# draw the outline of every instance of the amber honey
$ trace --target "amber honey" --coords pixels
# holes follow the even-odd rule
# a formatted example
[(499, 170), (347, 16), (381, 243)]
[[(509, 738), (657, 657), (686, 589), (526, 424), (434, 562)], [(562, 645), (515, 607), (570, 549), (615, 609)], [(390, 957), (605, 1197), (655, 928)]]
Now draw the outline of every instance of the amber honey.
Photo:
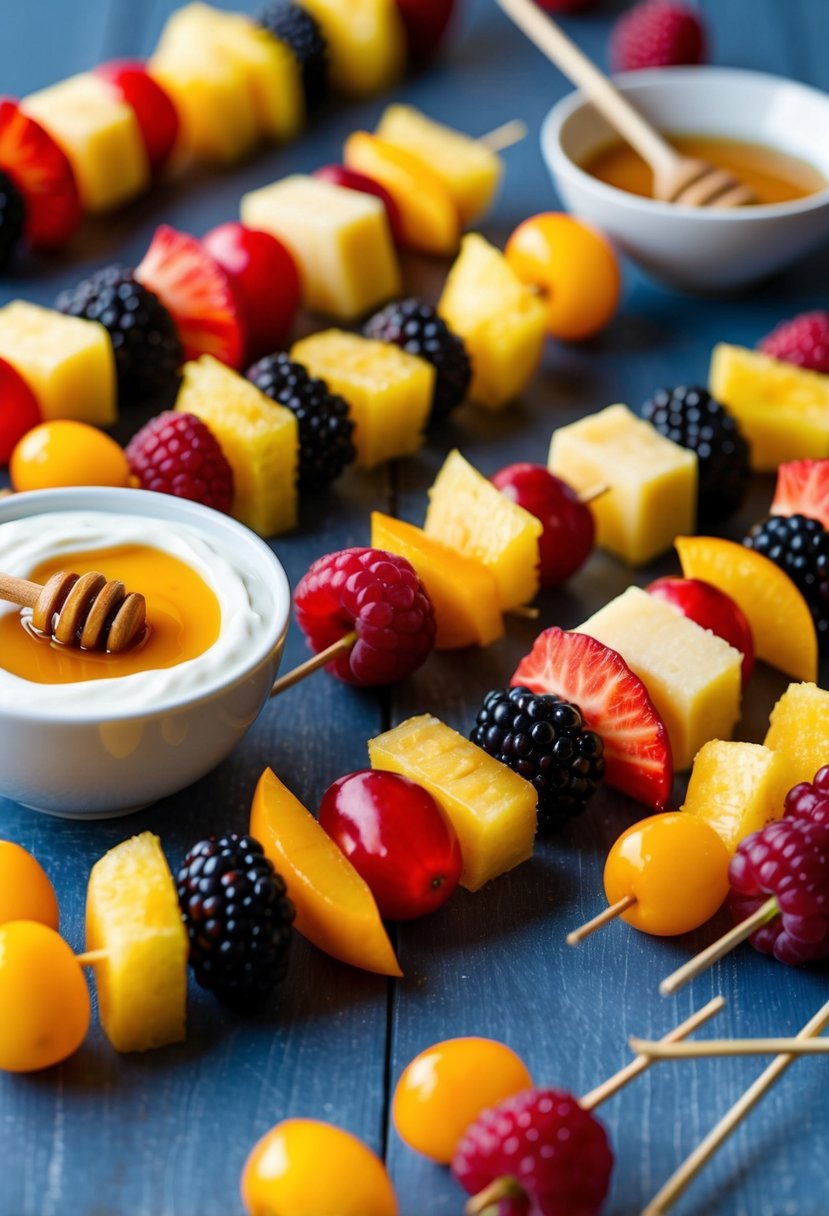
[[(827, 187), (827, 180), (814, 166), (779, 150), (767, 146), (718, 137), (690, 135), (668, 135), (669, 142), (684, 155), (702, 160), (716, 167), (729, 170), (735, 177), (753, 190), (759, 204), (774, 204), (800, 199)], [(630, 146), (622, 142), (615, 142), (601, 148), (581, 165), (584, 170), (605, 183), (643, 197), (653, 197), (653, 180), (650, 168)]]
[(41, 584), (60, 569), (82, 574), (95, 569), (110, 579), (120, 579), (128, 590), (141, 591), (147, 600), (147, 626), (144, 636), (131, 649), (116, 655), (70, 648), (35, 634), (24, 615), (14, 611), (0, 616), (0, 666), (15, 676), (40, 684), (62, 684), (127, 676), (139, 672), (171, 667), (202, 654), (218, 639), (222, 614), (216, 594), (190, 566), (165, 551), (137, 544), (126, 544), (92, 551), (66, 553), (38, 564), (27, 576)]

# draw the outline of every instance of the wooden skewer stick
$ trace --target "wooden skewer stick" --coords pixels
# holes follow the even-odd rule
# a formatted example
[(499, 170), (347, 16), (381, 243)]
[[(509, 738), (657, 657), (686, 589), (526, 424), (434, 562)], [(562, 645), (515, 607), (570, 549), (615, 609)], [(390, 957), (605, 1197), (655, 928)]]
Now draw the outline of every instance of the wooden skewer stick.
[[(589, 1112), (612, 1096), (624, 1086), (649, 1068), (656, 1057), (638, 1054), (636, 1058), (607, 1080), (580, 1099), (580, 1105)], [(676, 1044), (708, 1021), (725, 1007), (725, 999), (718, 995), (659, 1040), (659, 1044)]]
[[(643, 1211), (641, 1216), (664, 1216), (735, 1128), (751, 1111), (777, 1079), (784, 1073), (797, 1057), (788, 1051), (776, 1057), (730, 1109), (682, 1164)], [(810, 1039), (822, 1033), (829, 1023), (829, 1003), (828, 1001), (797, 1035), (798, 1040)]]
[(478, 139), (478, 142), (485, 145), (494, 152), (501, 152), (523, 141), (529, 132), (525, 123), (519, 119), (511, 119)]
[(357, 640), (357, 635), (356, 631), (351, 631), (325, 649), (276, 680), (269, 695), (273, 697), (293, 686), (340, 656), (350, 651)]
[(820, 1055), (829, 1054), (829, 1038), (802, 1040), (796, 1038), (778, 1037), (708, 1040), (689, 1043), (666, 1043), (662, 1041), (650, 1041), (631, 1036), (628, 1041), (632, 1050), (650, 1059), (675, 1060), (716, 1057), (745, 1056), (786, 1053), (797, 1055)]
[(604, 926), (620, 916), (637, 902), (635, 896), (626, 896), (606, 908), (596, 916), (578, 928), (567, 934), (566, 941), (568, 945), (575, 946)]
[(661, 995), (667, 996), (672, 994), (699, 975), (741, 943), (746, 940), (759, 928), (779, 915), (780, 910), (776, 898), (772, 897), (751, 916), (736, 926), (717, 941), (701, 952), (662, 981), (659, 988)]
[(76, 956), (77, 962), (82, 966), (92, 966), (109, 958), (109, 952), (103, 949), (99, 949), (85, 952)]

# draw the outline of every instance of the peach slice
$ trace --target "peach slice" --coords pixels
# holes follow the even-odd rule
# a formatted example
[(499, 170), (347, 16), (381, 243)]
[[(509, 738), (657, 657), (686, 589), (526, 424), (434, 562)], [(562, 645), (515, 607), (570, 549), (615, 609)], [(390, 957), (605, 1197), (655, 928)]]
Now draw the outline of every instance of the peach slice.
[(319, 949), (350, 965), (384, 975), (400, 977), (402, 973), (370, 889), (345, 856), (308, 811), (269, 768), (265, 768), (257, 785), (251, 807), (250, 832), (260, 843), (287, 885), (288, 894), (296, 909), (295, 927)]
[(713, 584), (732, 598), (746, 615), (753, 633), (757, 657), (798, 680), (816, 681), (818, 656), (816, 631), (807, 603), (791, 579), (774, 563), (762, 555), (736, 542), (705, 536), (675, 538), (684, 577), (701, 579)]

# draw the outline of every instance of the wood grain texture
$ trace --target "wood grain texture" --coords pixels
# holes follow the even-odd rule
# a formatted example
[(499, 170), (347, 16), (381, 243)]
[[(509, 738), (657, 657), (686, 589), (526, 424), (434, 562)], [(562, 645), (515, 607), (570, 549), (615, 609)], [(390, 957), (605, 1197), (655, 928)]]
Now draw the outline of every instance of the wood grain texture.
[[(475, 1031), (504, 1039), (524, 1055), (538, 1081), (584, 1093), (627, 1061), (627, 1035), (659, 1037), (721, 990), (729, 1002), (716, 1034), (795, 1033), (826, 997), (826, 968), (793, 973), (745, 948), (670, 1001), (657, 997), (658, 980), (722, 930), (724, 918), (685, 939), (658, 942), (617, 923), (575, 951), (564, 945), (564, 933), (601, 907), (601, 868), (609, 845), (636, 814), (625, 800), (604, 792), (588, 815), (564, 835), (542, 843), (534, 860), (474, 896), (462, 891), (439, 914), (397, 931), (406, 978), (390, 990), (385, 981), (341, 967), (298, 940), (285, 990), (260, 1017), (239, 1021), (193, 987), (188, 1043), (141, 1058), (117, 1058), (97, 1030), (69, 1064), (36, 1077), (0, 1077), (0, 1216), (225, 1216), (240, 1211), (237, 1176), (256, 1136), (287, 1113), (329, 1118), (386, 1150), (405, 1216), (459, 1212), (462, 1196), (447, 1174), (406, 1150), (387, 1122), (389, 1088), (414, 1053), (442, 1037)], [(426, 490), (449, 447), (456, 445), (486, 474), (517, 458), (544, 461), (552, 427), (620, 399), (636, 408), (658, 385), (704, 381), (711, 347), (719, 339), (752, 344), (784, 315), (825, 304), (829, 257), (824, 253), (737, 301), (692, 299), (664, 293), (628, 269), (623, 313), (601, 338), (575, 348), (549, 343), (542, 372), (526, 399), (499, 416), (462, 407), (416, 458), (374, 475), (348, 473), (332, 495), (303, 504), (301, 528), (275, 544), (293, 583), (320, 553), (369, 540), (368, 514), (374, 506), (422, 522)], [(541, 622), (511, 620), (507, 638), (486, 651), (438, 656), (393, 696), (354, 692), (319, 676), (272, 702), (230, 760), (190, 790), (126, 821), (84, 825), (48, 819), (0, 802), (0, 831), (40, 856), (59, 890), (65, 935), (81, 947), (84, 880), (95, 857), (133, 831), (157, 830), (174, 865), (192, 841), (213, 830), (243, 827), (255, 779), (267, 763), (312, 807), (331, 779), (367, 763), (366, 738), (410, 713), (431, 710), (466, 732), (484, 692), (505, 683), (542, 625), (573, 627), (632, 579), (611, 559), (597, 554), (565, 591), (540, 597)], [(529, 123), (530, 137), (507, 154), (508, 180), (484, 232), (500, 242), (525, 215), (557, 204), (536, 147), (539, 122), (567, 85), (486, 0), (470, 0), (452, 50), (428, 73), (404, 82), (393, 94), (478, 134), (515, 115)], [(680, 1216), (826, 1216), (827, 1067), (817, 1060), (799, 1062), (703, 1173), (676, 1209)], [(90, 268), (115, 259), (134, 265), (160, 219), (198, 233), (236, 214), (240, 193), (284, 174), (339, 160), (343, 137), (356, 126), (372, 126), (385, 100), (330, 109), (302, 140), (233, 169), (170, 183), (117, 216), (87, 227), (71, 250), (56, 260), (25, 268), (3, 286), (2, 301), (18, 294), (46, 303)], [(634, 1216), (760, 1069), (752, 1060), (659, 1064), (602, 1109), (618, 1158), (608, 1216)], [(174, 0), (85, 0), (78, 5), (42, 0), (0, 10), (0, 77), (4, 90), (21, 93), (113, 55), (148, 53)], [(829, 22), (826, 0), (706, 0), (716, 61), (780, 72), (829, 88), (825, 48)], [(741, 734), (762, 739), (769, 710), (787, 681), (766, 668), (751, 687)], [(609, 18), (623, 6), (615, 2), (565, 23), (584, 48), (604, 63)], [(772, 480), (757, 477), (749, 500), (727, 533), (737, 538), (768, 509)], [(436, 299), (446, 269), (442, 262), (408, 259), (411, 289)], [(305, 657), (303, 642), (291, 629), (284, 670)], [(124, 440), (149, 411), (125, 416), (116, 433)], [(634, 581), (677, 570), (670, 555)]]

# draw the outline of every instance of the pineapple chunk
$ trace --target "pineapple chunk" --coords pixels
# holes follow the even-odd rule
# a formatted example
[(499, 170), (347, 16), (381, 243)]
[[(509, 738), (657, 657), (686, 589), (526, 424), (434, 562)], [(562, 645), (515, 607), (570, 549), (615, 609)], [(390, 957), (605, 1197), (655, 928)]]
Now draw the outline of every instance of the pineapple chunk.
[(618, 652), (644, 683), (668, 731), (676, 771), (688, 769), (700, 748), (711, 739), (727, 739), (740, 716), (742, 654), (722, 639), (685, 617), (678, 609), (632, 586), (579, 626), (577, 632), (587, 634)]
[(89, 877), (86, 907), (86, 950), (104, 950), (106, 957), (94, 966), (101, 1025), (114, 1048), (121, 1052), (142, 1051), (185, 1039), (188, 944), (173, 878), (157, 837), (147, 831), (116, 846), (96, 862)]
[(787, 791), (785, 765), (781, 755), (764, 746), (745, 742), (713, 740), (704, 745), (695, 758), (683, 810), (704, 820), (719, 834), (732, 855), (742, 839), (782, 815)]
[(0, 356), (12, 364), (26, 381), (36, 396), (44, 419), (73, 419), (101, 426), (111, 425), (117, 420), (117, 396), (114, 357), (109, 334), (99, 323), (65, 315), (18, 299), (0, 308)]
[(784, 787), (786, 791), (802, 782), (811, 782), (819, 769), (829, 762), (829, 692), (811, 683), (792, 683), (775, 706), (770, 717), (770, 725), (765, 740), (765, 745), (781, 755), (785, 766)]
[(417, 156), (440, 179), (452, 198), (463, 225), (472, 222), (488, 209), (496, 193), (502, 177), (503, 165), (500, 157), (484, 143), (433, 120), (413, 107), (397, 103), (386, 108), (375, 133), (380, 140)]
[(506, 611), (529, 602), (539, 590), (538, 542), (544, 527), (537, 518), (504, 496), (456, 450), (449, 454), (429, 492), (430, 500), (424, 527), (426, 534), (463, 554), (481, 561), (492, 571), (498, 585), (501, 610)]
[(499, 409), (524, 391), (540, 364), (546, 329), (546, 306), (531, 288), (520, 282), (501, 252), (475, 233), (464, 236), (459, 255), (449, 273), (438, 307), (440, 313), (453, 331), (464, 339), (472, 364), (474, 374), (468, 395), (473, 402), (491, 409)]
[(401, 292), (401, 278), (385, 205), (374, 196), (301, 175), (295, 175), (243, 195), (240, 212), (243, 224), (267, 232), (283, 242), (294, 256), (300, 269), (306, 306), (342, 321), (351, 321)]
[(373, 511), (371, 518), (371, 546), (405, 557), (414, 566), (434, 606), (437, 621), (436, 650), (456, 649), (472, 645), (486, 646), (503, 636), (504, 630), (497, 583), (493, 574), (481, 561), (459, 552), (428, 536), (416, 526)]
[(206, 355), (184, 365), (182, 383), (175, 406), (178, 411), (195, 415), (204, 421), (216, 437), (233, 471), (234, 483), (233, 516), (263, 536), (270, 537), (294, 527), (297, 522), (298, 427), (296, 417), (292, 411), (271, 401), (250, 382), (210, 356)]
[(713, 351), (709, 378), (711, 394), (733, 413), (750, 445), (752, 468), (763, 471), (773, 471), (783, 462), (804, 458), (824, 458), (829, 456), (829, 376), (805, 369), (752, 350), (720, 343)]
[(239, 59), (217, 41), (215, 34), (215, 10), (205, 4), (193, 3), (180, 8), (168, 19), (148, 68), (172, 97), (180, 116), (182, 126), (180, 145), (196, 157), (209, 163), (230, 164), (247, 155), (258, 141), (258, 117), (253, 94), (249, 87), (246, 72)]
[(427, 789), (437, 801), (455, 827), (461, 846), (464, 866), (460, 881), (467, 890), (476, 891), (490, 880), (518, 865), (532, 856), (537, 817), (536, 811), (537, 793), (531, 784), (433, 716), (426, 714), (407, 720), (397, 727), (369, 741), (371, 767), (404, 775)]
[(306, 367), (311, 375), (325, 380), (331, 390), (345, 399), (355, 426), (353, 439), (357, 452), (357, 466), (369, 469), (387, 460), (415, 453), (421, 446), (433, 399), (435, 374), (433, 366), (393, 345), (337, 330), (329, 330), (308, 337), (293, 345), (291, 357)]
[(332, 84), (336, 90), (349, 96), (364, 97), (380, 93), (390, 88), (402, 74), (405, 66), (406, 44), (405, 30), (395, 0), (297, 0), (319, 23), (329, 52)]
[(72, 166), (84, 210), (94, 213), (103, 212), (114, 208), (144, 191), (149, 185), (151, 173), (144, 140), (134, 111), (105, 80), (91, 73), (84, 73), (32, 94), (21, 103), (21, 109), (44, 127), (64, 151)]
[(553, 432), (547, 467), (578, 491), (586, 492), (600, 484), (610, 487), (590, 505), (596, 521), (596, 543), (634, 566), (643, 565), (672, 547), (675, 535), (694, 531), (697, 495), (697, 455), (665, 438), (648, 423), (636, 417), (625, 405), (616, 404)]

